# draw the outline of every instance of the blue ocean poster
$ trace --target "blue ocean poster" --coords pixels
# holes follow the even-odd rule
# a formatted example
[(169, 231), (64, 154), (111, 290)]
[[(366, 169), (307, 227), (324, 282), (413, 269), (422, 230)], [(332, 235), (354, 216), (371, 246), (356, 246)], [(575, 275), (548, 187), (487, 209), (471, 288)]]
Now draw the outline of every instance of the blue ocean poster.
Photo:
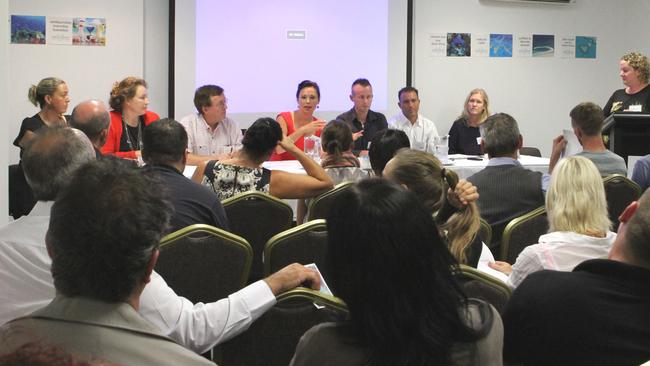
[(513, 53), (513, 38), (512, 34), (490, 34), (490, 38), (489, 57), (512, 57)]
[(543, 35), (533, 34), (533, 38), (532, 53), (533, 57), (553, 57), (555, 50), (555, 39), (554, 35)]
[(594, 59), (596, 58), (597, 44), (597, 37), (587, 36), (576, 36), (576, 40), (575, 57), (578, 58), (585, 58)]
[(35, 16), (11, 15), (11, 43), (18, 44), (46, 44), (46, 29), (45, 16)]

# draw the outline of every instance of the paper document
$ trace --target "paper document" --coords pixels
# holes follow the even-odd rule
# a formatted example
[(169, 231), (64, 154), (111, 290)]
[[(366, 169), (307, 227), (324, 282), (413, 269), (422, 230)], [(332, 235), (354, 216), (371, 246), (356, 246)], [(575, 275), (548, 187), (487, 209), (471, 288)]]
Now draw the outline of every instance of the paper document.
[(561, 156), (562, 158), (566, 157), (573, 156), (579, 153), (583, 150), (581, 145), (572, 129), (570, 130), (565, 129), (563, 132), (563, 137), (567, 143), (565, 147)]
[(326, 283), (324, 278), (323, 277), (316, 264), (314, 263), (309, 263), (311, 264), (306, 264), (305, 267), (308, 268), (315, 270), (318, 274), (320, 278), (321, 284), (320, 290), (319, 291), (324, 294), (331, 296), (335, 296), (333, 294)]

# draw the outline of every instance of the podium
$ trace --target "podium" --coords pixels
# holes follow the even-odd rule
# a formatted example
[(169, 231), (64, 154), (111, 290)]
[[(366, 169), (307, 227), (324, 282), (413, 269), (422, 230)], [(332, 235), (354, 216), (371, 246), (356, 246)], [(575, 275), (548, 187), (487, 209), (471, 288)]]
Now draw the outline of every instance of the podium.
[(623, 158), (627, 161), (628, 156), (633, 155), (641, 156), (650, 154), (650, 114), (645, 112), (623, 112), (621, 113), (615, 113), (606, 118), (603, 128), (603, 134), (609, 134), (609, 149)]

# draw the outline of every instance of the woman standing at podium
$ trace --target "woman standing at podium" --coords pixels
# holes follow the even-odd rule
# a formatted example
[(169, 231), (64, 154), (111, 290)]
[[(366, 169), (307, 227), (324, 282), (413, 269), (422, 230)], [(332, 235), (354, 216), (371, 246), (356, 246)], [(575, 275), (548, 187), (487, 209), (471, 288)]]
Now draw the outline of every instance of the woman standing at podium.
[(622, 56), (620, 63), (620, 76), (626, 88), (617, 90), (612, 94), (604, 108), (604, 113), (606, 118), (613, 113), (626, 111), (635, 112), (650, 112), (650, 88), (649, 84), (650, 68), (650, 64), (646, 56), (638, 52), (632, 52)]

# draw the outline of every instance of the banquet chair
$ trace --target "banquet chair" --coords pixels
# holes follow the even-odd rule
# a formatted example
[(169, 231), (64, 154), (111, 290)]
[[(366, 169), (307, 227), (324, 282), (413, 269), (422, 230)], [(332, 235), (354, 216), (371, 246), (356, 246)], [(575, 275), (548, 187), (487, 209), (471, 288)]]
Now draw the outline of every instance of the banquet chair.
[(327, 228), (325, 220), (321, 219), (317, 219), (287, 230), (272, 237), (267, 243), (264, 250), (264, 276), (267, 276), (294, 262), (303, 264), (316, 263), (325, 279), (328, 273), (325, 263), (325, 258), (327, 251)]
[(336, 185), (333, 189), (323, 193), (311, 200), (308, 207), (308, 221), (319, 219), (325, 219), (334, 200), (343, 192), (347, 189), (351, 187), (355, 182), (348, 181)]
[(612, 223), (612, 231), (616, 232), (620, 223), (618, 219), (620, 215), (630, 203), (638, 199), (641, 195), (641, 188), (637, 183), (620, 174), (615, 174), (604, 177), (603, 180), (605, 191), (609, 216)]
[(479, 298), (493, 305), (501, 315), (513, 291), (503, 282), (496, 278), (469, 266), (461, 264), (459, 268), (454, 273), (455, 278), (457, 279), (467, 297)]
[(222, 202), (229, 221), (230, 230), (229, 231), (246, 239), (250, 244), (253, 250), (253, 260), (249, 280), (249, 284), (262, 278), (263, 270), (262, 256), (265, 244), (273, 235), (291, 228), (293, 224), (293, 211), (287, 203), (270, 195), (256, 191), (248, 191), (227, 199)]
[(538, 148), (534, 147), (521, 147), (519, 151), (520, 154), (523, 155), (533, 156), (537, 157), (541, 157), (542, 156), (540, 151)]
[(221, 366), (284, 366), (288, 365), (294, 353), (299, 340), (304, 333), (312, 327), (323, 322), (339, 322), (344, 320), (348, 313), (347, 308), (341, 299), (306, 288), (299, 287), (278, 296), (276, 305), (255, 321), (247, 331), (228, 341), (219, 346), (219, 359), (215, 360)]
[(485, 220), (481, 218), (480, 221), (480, 227), (478, 233), (479, 237), (481, 238), (482, 242), (489, 246), (491, 242), (492, 238), (492, 230), (490, 225)]
[(503, 232), (501, 243), (501, 247), (500, 260), (513, 264), (520, 253), (527, 246), (538, 243), (539, 236), (547, 233), (549, 227), (545, 207), (541, 206), (534, 210), (513, 219), (507, 224)]
[(253, 254), (252, 249), (245, 239), (215, 227), (203, 224), (195, 224), (179, 230), (164, 237), (161, 242), (159, 258), (155, 269), (175, 292), (193, 302), (213, 302), (226, 297), (244, 287), (248, 278)]

